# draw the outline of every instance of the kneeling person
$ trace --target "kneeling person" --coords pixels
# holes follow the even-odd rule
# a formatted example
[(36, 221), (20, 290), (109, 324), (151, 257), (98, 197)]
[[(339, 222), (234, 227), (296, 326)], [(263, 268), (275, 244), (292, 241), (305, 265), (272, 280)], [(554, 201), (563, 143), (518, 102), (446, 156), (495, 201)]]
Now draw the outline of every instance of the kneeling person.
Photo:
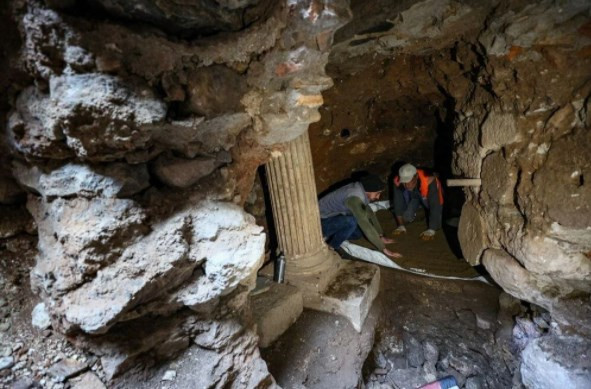
[(441, 185), (437, 177), (427, 174), (423, 169), (416, 169), (412, 164), (405, 164), (399, 170), (399, 175), (394, 178), (394, 214), (399, 227), (394, 232), (395, 236), (406, 232), (405, 224), (414, 221), (419, 205), (426, 209), (428, 221), (428, 229), (421, 233), (420, 236), (423, 240), (430, 240), (434, 239), (435, 231), (441, 228), (443, 204), (443, 198)]
[(337, 250), (345, 240), (362, 238), (363, 234), (379, 251), (391, 257), (400, 257), (401, 255), (386, 249), (385, 244), (394, 243), (391, 239), (384, 237), (382, 228), (375, 214), (369, 205), (370, 201), (378, 201), (386, 185), (375, 175), (370, 175), (362, 178), (360, 182), (354, 182), (336, 190), (322, 197), (319, 202), (322, 230), (323, 235), (329, 245)]

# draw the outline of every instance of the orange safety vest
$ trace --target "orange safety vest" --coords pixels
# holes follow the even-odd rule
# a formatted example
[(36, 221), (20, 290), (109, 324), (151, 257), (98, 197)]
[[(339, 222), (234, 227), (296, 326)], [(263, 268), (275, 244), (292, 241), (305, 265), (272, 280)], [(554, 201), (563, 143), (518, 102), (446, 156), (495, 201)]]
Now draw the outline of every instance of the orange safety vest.
[[(426, 199), (428, 195), (429, 185), (429, 179), (428, 181), (429, 176), (425, 172), (425, 171), (421, 169), (417, 169), (417, 173), (420, 181), (419, 191), (422, 197)], [(439, 199), (441, 206), (444, 202), (441, 184), (438, 178), (434, 177), (438, 191)], [(400, 179), (397, 175), (394, 180), (395, 185), (398, 186), (400, 185)]]

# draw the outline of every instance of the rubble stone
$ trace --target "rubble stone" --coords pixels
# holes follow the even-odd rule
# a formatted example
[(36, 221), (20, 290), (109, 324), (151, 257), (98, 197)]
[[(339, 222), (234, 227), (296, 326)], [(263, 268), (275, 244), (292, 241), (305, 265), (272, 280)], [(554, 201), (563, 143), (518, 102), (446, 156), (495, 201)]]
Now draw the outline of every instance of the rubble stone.
[(523, 360), (521, 367), (521, 373), (524, 385), (528, 388), (547, 388), (560, 387), (578, 389), (588, 388), (591, 383), (591, 356), (589, 352), (591, 346), (588, 340), (576, 337), (568, 337), (546, 336), (531, 341), (522, 354)]
[(75, 379), (70, 379), (69, 381), (72, 389), (106, 389), (106, 387), (103, 383), (94, 373), (90, 372), (86, 372)]
[[(164, 104), (153, 97), (153, 93), (146, 88), (128, 85), (115, 77), (98, 74), (85, 74), (58, 77), (51, 79), (49, 96), (43, 95), (33, 87), (26, 89), (17, 100), (16, 109), (11, 118), (9, 127), (13, 142), (18, 151), (32, 156), (61, 159), (75, 153), (79, 158), (94, 160), (110, 160), (122, 157), (125, 153), (148, 146), (152, 135), (149, 126), (164, 119), (166, 108)], [(85, 125), (77, 125), (81, 120)]]
[(154, 172), (161, 181), (170, 186), (182, 188), (186, 188), (191, 186), (204, 177), (210, 174), (217, 168), (223, 164), (232, 161), (228, 153), (219, 153), (216, 158), (208, 157), (199, 157), (192, 159), (185, 159), (167, 156), (162, 156), (157, 159), (154, 165)]
[(0, 357), (0, 370), (7, 369), (9, 369), (14, 366), (14, 358), (11, 356)]
[(21, 163), (16, 162), (13, 170), (17, 179), (22, 185), (47, 198), (79, 196), (86, 197), (128, 197), (137, 193), (149, 186), (149, 176), (146, 165), (130, 165), (119, 163), (93, 166), (73, 163), (69, 163), (48, 173), (44, 172), (42, 168), (36, 166), (28, 167)]
[(477, 209), (469, 203), (465, 203), (463, 207), (458, 229), (458, 236), (464, 257), (471, 265), (475, 265), (479, 264), (483, 252), (488, 246), (485, 231), (485, 226), (481, 216)]
[(487, 150), (496, 150), (508, 144), (516, 142), (519, 138), (519, 136), (514, 115), (492, 111), (487, 117), (481, 128), (481, 146)]
[(38, 303), (34, 308), (32, 312), (32, 325), (39, 330), (43, 330), (48, 329), (51, 325), (51, 320), (44, 303)]
[(74, 359), (65, 359), (58, 362), (49, 368), (49, 373), (54, 377), (60, 382), (66, 381), (68, 379), (78, 374), (88, 368), (86, 364), (81, 362)]

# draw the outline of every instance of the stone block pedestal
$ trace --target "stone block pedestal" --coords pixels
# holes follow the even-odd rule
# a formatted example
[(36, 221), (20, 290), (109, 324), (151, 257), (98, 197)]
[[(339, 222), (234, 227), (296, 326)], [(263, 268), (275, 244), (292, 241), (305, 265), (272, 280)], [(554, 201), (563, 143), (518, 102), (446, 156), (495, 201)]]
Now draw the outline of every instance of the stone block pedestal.
[(285, 284), (277, 284), (266, 278), (260, 277), (257, 281), (257, 287), (251, 294), (251, 304), (253, 315), (257, 325), (257, 332), (259, 336), (259, 346), (264, 348), (269, 346), (293, 324), (301, 314), (303, 310), (303, 299), (302, 294), (297, 287)]
[[(301, 291), (303, 298), (303, 304), (304, 308), (316, 310), (342, 316), (348, 319), (356, 330), (360, 332), (371, 306), (379, 291), (380, 281), (380, 274), (378, 265), (361, 262), (340, 260), (337, 272), (323, 290), (306, 287), (304, 283), (296, 284)], [(273, 275), (273, 263), (260, 270), (262, 275), (269, 276)], [(290, 284), (290, 280), (285, 280)]]
[(349, 320), (355, 329), (360, 332), (364, 322), (375, 298), (376, 298), (379, 292), (380, 280), (380, 271), (377, 265), (362, 262), (352, 261), (344, 261), (335, 277), (323, 293), (313, 294), (304, 294), (304, 306), (307, 308), (331, 313), (345, 317)]

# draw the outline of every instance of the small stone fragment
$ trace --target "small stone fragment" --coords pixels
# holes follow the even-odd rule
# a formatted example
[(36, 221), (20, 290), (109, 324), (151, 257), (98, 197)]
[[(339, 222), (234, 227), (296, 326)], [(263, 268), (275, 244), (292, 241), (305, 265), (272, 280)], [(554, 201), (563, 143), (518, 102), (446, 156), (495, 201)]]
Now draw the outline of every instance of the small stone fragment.
[(75, 379), (68, 381), (72, 384), (71, 389), (106, 389), (106, 387), (103, 383), (93, 372), (87, 372), (78, 377)]
[(421, 343), (414, 337), (410, 335), (404, 336), (404, 346), (407, 357), (408, 362), (410, 366), (415, 367), (421, 367), (425, 360)]
[(47, 329), (51, 326), (51, 322), (50, 317), (45, 306), (45, 303), (40, 303), (35, 306), (32, 312), (32, 325), (38, 329), (42, 331)]
[(434, 342), (430, 340), (426, 340), (423, 344), (423, 348), (425, 359), (428, 363), (434, 364), (438, 361), (439, 355), (439, 350), (437, 346)]
[(0, 370), (7, 369), (8, 369), (14, 366), (14, 358), (11, 356), (7, 356), (9, 357), (1, 357), (0, 360)]
[(482, 387), (482, 383), (479, 377), (475, 376), (471, 376), (473, 377), (468, 377), (465, 384), (465, 389), (481, 389)]
[(9, 330), (11, 326), (11, 323), (8, 321), (4, 321), (6, 322), (0, 323), (0, 332), (5, 332)]
[(49, 370), (49, 374), (56, 378), (59, 382), (63, 382), (69, 378), (74, 376), (87, 369), (88, 367), (85, 363), (72, 359), (64, 359), (54, 364)]
[(173, 187), (186, 188), (191, 186), (204, 177), (210, 174), (224, 162), (210, 157), (198, 157), (194, 159), (188, 159), (165, 156), (161, 156), (155, 163), (154, 168), (154, 172), (163, 183)]
[(174, 381), (176, 378), (176, 371), (172, 370), (167, 370), (164, 374), (162, 378), (162, 381)]

